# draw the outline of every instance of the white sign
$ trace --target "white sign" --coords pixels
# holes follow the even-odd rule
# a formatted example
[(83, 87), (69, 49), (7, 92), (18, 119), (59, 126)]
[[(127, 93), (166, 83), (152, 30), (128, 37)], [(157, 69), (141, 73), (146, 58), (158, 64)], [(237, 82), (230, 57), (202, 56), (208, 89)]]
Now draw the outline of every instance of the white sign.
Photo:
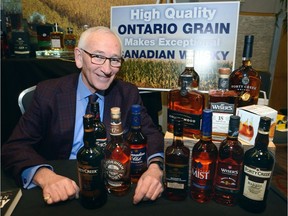
[[(111, 29), (118, 33), (122, 40), (124, 51), (123, 56), (127, 59), (137, 59), (171, 61), (185, 62), (186, 50), (191, 49), (195, 50), (195, 61), (194, 65), (196, 70), (200, 76), (200, 86), (202, 81), (209, 78), (209, 74), (217, 74), (217, 67), (223, 65), (227, 67), (234, 68), (239, 14), (239, 2), (221, 2), (209, 3), (188, 3), (166, 4), (123, 6), (111, 7)], [(161, 88), (172, 87), (171, 86), (158, 86)], [(212, 76), (212, 79), (217, 78)]]

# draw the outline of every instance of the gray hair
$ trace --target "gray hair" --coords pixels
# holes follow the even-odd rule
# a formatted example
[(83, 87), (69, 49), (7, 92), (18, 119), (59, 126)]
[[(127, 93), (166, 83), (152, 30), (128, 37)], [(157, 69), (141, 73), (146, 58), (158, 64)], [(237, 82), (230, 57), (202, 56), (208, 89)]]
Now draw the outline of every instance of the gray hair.
[(78, 43), (78, 47), (83, 48), (84, 48), (86, 44), (86, 40), (89, 35), (96, 32), (108, 33), (112, 34), (118, 39), (120, 46), (121, 50), (121, 54), (122, 54), (123, 46), (122, 48), (122, 43), (121, 39), (118, 34), (117, 34), (109, 28), (104, 26), (95, 26), (97, 27), (93, 27), (89, 28), (83, 32), (81, 34)]

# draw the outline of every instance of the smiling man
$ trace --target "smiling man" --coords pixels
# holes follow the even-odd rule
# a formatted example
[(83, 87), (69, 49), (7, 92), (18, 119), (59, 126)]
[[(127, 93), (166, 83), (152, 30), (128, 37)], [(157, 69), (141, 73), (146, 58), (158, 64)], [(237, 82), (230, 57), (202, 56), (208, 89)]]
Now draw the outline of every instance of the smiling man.
[[(33, 100), (29, 108), (21, 118), (8, 141), (2, 147), (2, 166), (8, 172), (12, 173), (19, 185), (28, 189), (39, 185), (43, 192), (43, 197), (47, 204), (51, 204), (77, 197), (79, 192), (79, 187), (74, 181), (53, 171), (53, 167), (49, 164), (49, 160), (70, 159), (76, 159), (77, 152), (83, 145), (83, 127), (82, 118), (85, 113), (89, 95), (97, 94), (100, 107), (101, 120), (105, 123), (108, 133), (110, 129), (110, 107), (120, 107), (124, 132), (130, 129), (130, 108), (134, 103), (142, 106), (141, 112), (142, 126), (143, 133), (148, 137), (147, 155), (149, 167), (139, 180), (135, 192), (133, 203), (136, 204), (143, 200), (155, 200), (160, 196), (163, 190), (162, 181), (163, 172), (158, 164), (163, 162), (164, 138), (155, 125), (144, 107), (137, 87), (129, 83), (114, 78), (120, 69), (123, 62), (121, 41), (117, 35), (108, 28), (104, 27), (92, 27), (81, 34), (78, 45), (74, 51), (76, 66), (81, 69), (81, 73), (76, 73), (56, 79), (42, 82), (37, 85)], [(106, 133), (109, 140), (110, 134)]]

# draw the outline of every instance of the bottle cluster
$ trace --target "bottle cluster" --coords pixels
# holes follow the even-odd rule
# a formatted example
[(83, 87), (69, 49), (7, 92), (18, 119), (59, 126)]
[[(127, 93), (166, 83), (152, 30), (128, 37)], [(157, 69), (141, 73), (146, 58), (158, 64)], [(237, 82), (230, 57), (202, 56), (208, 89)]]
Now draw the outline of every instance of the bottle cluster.
[[(119, 107), (111, 107), (111, 121), (109, 126), (110, 130), (106, 131), (106, 127), (100, 118), (99, 105), (97, 101), (91, 104), (91, 113), (83, 115), (84, 137), (83, 135), (84, 146), (77, 152), (77, 160), (78, 174), (80, 189), (80, 201), (85, 208), (98, 208), (102, 206), (106, 203), (108, 193), (118, 196), (124, 195), (128, 193), (132, 182), (136, 183), (142, 174), (147, 168), (146, 158), (147, 138), (141, 131), (141, 105), (132, 105), (131, 110), (131, 126), (126, 139), (124, 138), (121, 117), (121, 112)], [(110, 140), (107, 139), (107, 132), (110, 132)]]
[(259, 75), (255, 69), (252, 66), (251, 60), (253, 48), (254, 36), (252, 35), (245, 36), (244, 47), (242, 58), (242, 65), (237, 69), (231, 72), (231, 69), (227, 67), (219, 68), (218, 73), (218, 88), (209, 90), (207, 94), (198, 90), (200, 80), (199, 76), (194, 67), (194, 54), (193, 50), (186, 50), (186, 66), (184, 71), (180, 74), (177, 88), (173, 89), (168, 92), (167, 130), (173, 134), (173, 123), (176, 118), (183, 118), (184, 124), (183, 135), (191, 138), (198, 139), (200, 138), (201, 130), (202, 112), (206, 108), (212, 109), (213, 113), (212, 140), (220, 142), (226, 138), (227, 134), (230, 116), (236, 114), (236, 108), (250, 105), (257, 104), (260, 90), (261, 80)]
[[(167, 199), (175, 201), (185, 200), (187, 196), (199, 203), (204, 203), (213, 200), (218, 203), (228, 206), (239, 205), (246, 210), (252, 212), (261, 212), (265, 210), (267, 197), (275, 160), (273, 154), (268, 150), (269, 138), (269, 132), (271, 121), (270, 117), (261, 117), (257, 136), (254, 147), (248, 150), (244, 154), (244, 148), (238, 138), (240, 122), (240, 117), (236, 115), (231, 115), (229, 119), (229, 125), (226, 138), (220, 144), (218, 149), (212, 140), (212, 117), (213, 113), (211, 109), (204, 109), (201, 130), (201, 136), (198, 142), (193, 145), (191, 159), (189, 162), (190, 152), (183, 142), (183, 119), (179, 118), (175, 119), (174, 124), (174, 133), (172, 145), (167, 147), (165, 153), (165, 178), (164, 182), (165, 188), (164, 194)], [(189, 168), (191, 172), (190, 178), (188, 172)]]
[[(239, 205), (248, 211), (255, 212), (262, 212), (265, 208), (268, 191), (274, 164), (274, 155), (267, 149), (269, 142), (269, 131), (271, 119), (267, 117), (261, 117), (257, 136), (253, 147), (245, 152), (242, 144), (238, 139), (240, 123), (240, 117), (236, 115), (236, 108), (240, 107), (257, 104), (260, 88), (261, 80), (257, 72), (253, 68), (251, 62), (254, 36), (249, 34), (245, 38), (242, 59), (242, 66), (231, 72), (231, 68), (218, 68), (218, 88), (209, 90), (206, 96), (198, 89), (200, 79), (194, 67), (194, 58), (193, 51), (186, 51), (186, 67), (179, 77), (178, 88), (170, 90), (168, 94), (167, 131), (174, 133), (172, 145), (167, 147), (165, 154), (165, 190), (164, 195), (170, 200), (184, 200), (188, 195), (197, 202), (202, 203), (214, 200), (218, 203), (229, 206)], [(196, 142), (191, 151), (184, 145), (183, 136), (194, 138)], [(219, 142), (219, 148), (214, 144)]]

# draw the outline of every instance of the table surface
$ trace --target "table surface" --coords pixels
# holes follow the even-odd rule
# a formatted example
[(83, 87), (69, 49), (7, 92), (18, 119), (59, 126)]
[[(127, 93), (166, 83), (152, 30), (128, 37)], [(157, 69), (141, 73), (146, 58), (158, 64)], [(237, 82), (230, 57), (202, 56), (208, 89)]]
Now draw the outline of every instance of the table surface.
[[(189, 197), (183, 201), (169, 201), (162, 197), (154, 202), (143, 202), (137, 205), (133, 205), (132, 202), (135, 186), (134, 184), (129, 192), (126, 196), (118, 197), (112, 195), (108, 195), (107, 203), (102, 207), (98, 209), (90, 210), (83, 208), (78, 200), (75, 199), (52, 205), (45, 204), (42, 198), (42, 193), (40, 188), (36, 188), (28, 190), (22, 190), (23, 194), (13, 213), (14, 216), (23, 215), (35, 215), (39, 216), (52, 215), (56, 216), (59, 215), (79, 216), (79, 214), (84, 215), (95, 215), (99, 216), (103, 215), (107, 216), (114, 215), (139, 215), (151, 216), (155, 215), (159, 216), (159, 214), (167, 216), (172, 215), (185, 215), (189, 214), (198, 215), (217, 215), (226, 216), (230, 215), (237, 216), (255, 215), (240, 208), (239, 206), (229, 207), (218, 204), (212, 201), (202, 204), (196, 202)], [(287, 200), (284, 199), (273, 190), (271, 189), (268, 196), (267, 207), (263, 213), (258, 215), (264, 215), (271, 216), (277, 212), (277, 216), (287, 215)], [(51, 162), (56, 172), (78, 181), (77, 177), (76, 164), (76, 160), (68, 160), (64, 161), (55, 161)], [(14, 180), (2, 172), (1, 178), (2, 190), (16, 187)]]

